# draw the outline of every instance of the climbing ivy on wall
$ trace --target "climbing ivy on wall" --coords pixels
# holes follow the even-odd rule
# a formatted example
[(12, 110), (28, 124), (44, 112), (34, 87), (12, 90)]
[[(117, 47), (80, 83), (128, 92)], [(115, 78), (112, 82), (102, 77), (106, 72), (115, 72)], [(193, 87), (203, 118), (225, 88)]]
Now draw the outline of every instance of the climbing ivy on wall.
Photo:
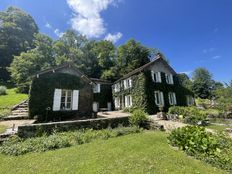
[(186, 104), (186, 95), (192, 95), (193, 97), (193, 93), (187, 89), (181, 86), (179, 83), (177, 76), (174, 76), (174, 85), (167, 84), (166, 82), (165, 73), (161, 73), (161, 77), (162, 83), (156, 83), (152, 81), (151, 72), (148, 70), (131, 77), (133, 82), (132, 87), (132, 88), (125, 90), (120, 90), (120, 92), (114, 93), (113, 94), (114, 97), (123, 96), (131, 94), (132, 96), (133, 106), (131, 109), (139, 108), (145, 110), (147, 113), (152, 114), (159, 112), (159, 108), (155, 103), (154, 91), (158, 90), (163, 92), (164, 98), (165, 106), (163, 109), (164, 111), (168, 111), (169, 106), (170, 107), (168, 95), (169, 92), (175, 92), (176, 94), (177, 105), (181, 106), (185, 106)]
[(100, 91), (100, 93), (94, 93), (94, 101), (99, 103), (99, 107), (102, 108), (107, 108), (107, 103), (112, 101), (112, 91), (111, 84), (101, 84)]

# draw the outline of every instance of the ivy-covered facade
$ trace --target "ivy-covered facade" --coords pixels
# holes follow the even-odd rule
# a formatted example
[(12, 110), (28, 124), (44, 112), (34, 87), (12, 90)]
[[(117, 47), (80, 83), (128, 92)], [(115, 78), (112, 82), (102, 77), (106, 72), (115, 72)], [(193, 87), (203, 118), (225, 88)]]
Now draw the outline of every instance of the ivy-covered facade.
[(143, 109), (150, 114), (156, 113), (160, 111), (168, 111), (169, 106), (182, 106), (193, 105), (194, 103), (193, 93), (187, 89), (180, 85), (179, 80), (178, 82), (177, 74), (167, 62), (163, 58), (158, 56), (156, 59), (145, 65), (127, 74), (122, 78), (118, 80), (112, 85), (114, 106), (116, 110), (128, 108), (139, 108)]
[[(38, 73), (34, 77), (31, 86), (30, 90), (29, 99), (29, 117), (34, 119), (35, 115), (39, 121), (56, 121), (70, 119), (79, 119), (95, 117), (97, 112), (100, 108), (104, 108), (108, 110), (112, 110), (112, 91), (111, 87), (112, 83), (102, 80), (89, 78), (82, 73), (79, 69), (70, 64), (66, 64), (55, 68), (46, 70)], [(95, 111), (93, 109), (94, 103), (97, 107)]]

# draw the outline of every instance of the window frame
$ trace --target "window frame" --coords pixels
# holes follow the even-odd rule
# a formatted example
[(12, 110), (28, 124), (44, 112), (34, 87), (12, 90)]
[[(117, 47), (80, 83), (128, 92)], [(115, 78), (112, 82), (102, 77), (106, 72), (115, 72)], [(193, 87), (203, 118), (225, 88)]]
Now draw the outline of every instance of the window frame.
[[(132, 95), (126, 95), (125, 98), (125, 107), (128, 108), (132, 107), (133, 103), (132, 102)], [(126, 103), (126, 101), (127, 101), (127, 102)], [(128, 103), (128, 101), (129, 101), (129, 102)]]
[[(61, 89), (61, 95), (60, 106), (60, 110), (63, 111), (67, 111), (72, 110), (73, 98), (73, 90), (65, 89)], [(62, 98), (64, 97), (64, 101), (62, 101)], [(68, 106), (69, 103), (70, 105), (70, 107), (66, 107)], [(70, 98), (70, 101), (68, 101), (68, 98)], [(66, 95), (63, 96), (63, 94), (64, 94)], [(65, 104), (64, 105), (64, 106), (61, 105)], [(70, 91), (70, 96), (69, 94)]]
[(161, 91), (154, 91), (155, 103), (156, 105), (160, 107), (164, 106), (164, 99), (163, 92)]
[(170, 92), (168, 93), (169, 103), (170, 105), (174, 105), (174, 107), (177, 103), (176, 98), (176, 94), (174, 92)]
[(100, 93), (101, 89), (99, 88), (101, 88), (101, 84), (99, 83), (95, 83), (97, 84), (93, 84), (93, 93)]
[(165, 74), (166, 82), (168, 84), (174, 84), (173, 79), (173, 75), (171, 74)]

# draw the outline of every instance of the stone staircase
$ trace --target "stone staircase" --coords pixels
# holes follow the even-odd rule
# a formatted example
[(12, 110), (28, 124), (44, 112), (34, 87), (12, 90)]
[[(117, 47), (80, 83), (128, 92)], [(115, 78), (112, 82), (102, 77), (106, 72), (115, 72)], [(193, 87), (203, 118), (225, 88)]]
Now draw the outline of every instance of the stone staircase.
[(26, 100), (20, 103), (21, 104), (16, 105), (12, 108), (11, 115), (4, 117), (3, 116), (3, 120), (15, 120), (28, 119), (28, 100)]

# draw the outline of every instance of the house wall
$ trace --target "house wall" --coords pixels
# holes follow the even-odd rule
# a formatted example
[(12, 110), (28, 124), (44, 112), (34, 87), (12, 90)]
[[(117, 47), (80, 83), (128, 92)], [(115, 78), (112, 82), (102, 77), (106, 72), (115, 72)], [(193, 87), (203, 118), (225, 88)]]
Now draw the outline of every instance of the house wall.
[[(90, 118), (92, 114), (92, 110), (93, 96), (92, 86), (87, 82), (77, 75), (73, 75), (67, 74), (71, 71), (63, 73), (57, 73), (46, 74), (34, 79), (31, 86), (29, 98), (29, 114), (30, 118), (37, 116), (40, 121), (51, 120), (63, 120), (69, 118), (75, 117), (79, 118), (84, 117)], [(70, 111), (52, 111), (53, 106), (54, 90), (57, 89), (62, 89), (79, 90), (79, 101), (78, 110)], [(45, 109), (50, 108), (50, 111)]]

